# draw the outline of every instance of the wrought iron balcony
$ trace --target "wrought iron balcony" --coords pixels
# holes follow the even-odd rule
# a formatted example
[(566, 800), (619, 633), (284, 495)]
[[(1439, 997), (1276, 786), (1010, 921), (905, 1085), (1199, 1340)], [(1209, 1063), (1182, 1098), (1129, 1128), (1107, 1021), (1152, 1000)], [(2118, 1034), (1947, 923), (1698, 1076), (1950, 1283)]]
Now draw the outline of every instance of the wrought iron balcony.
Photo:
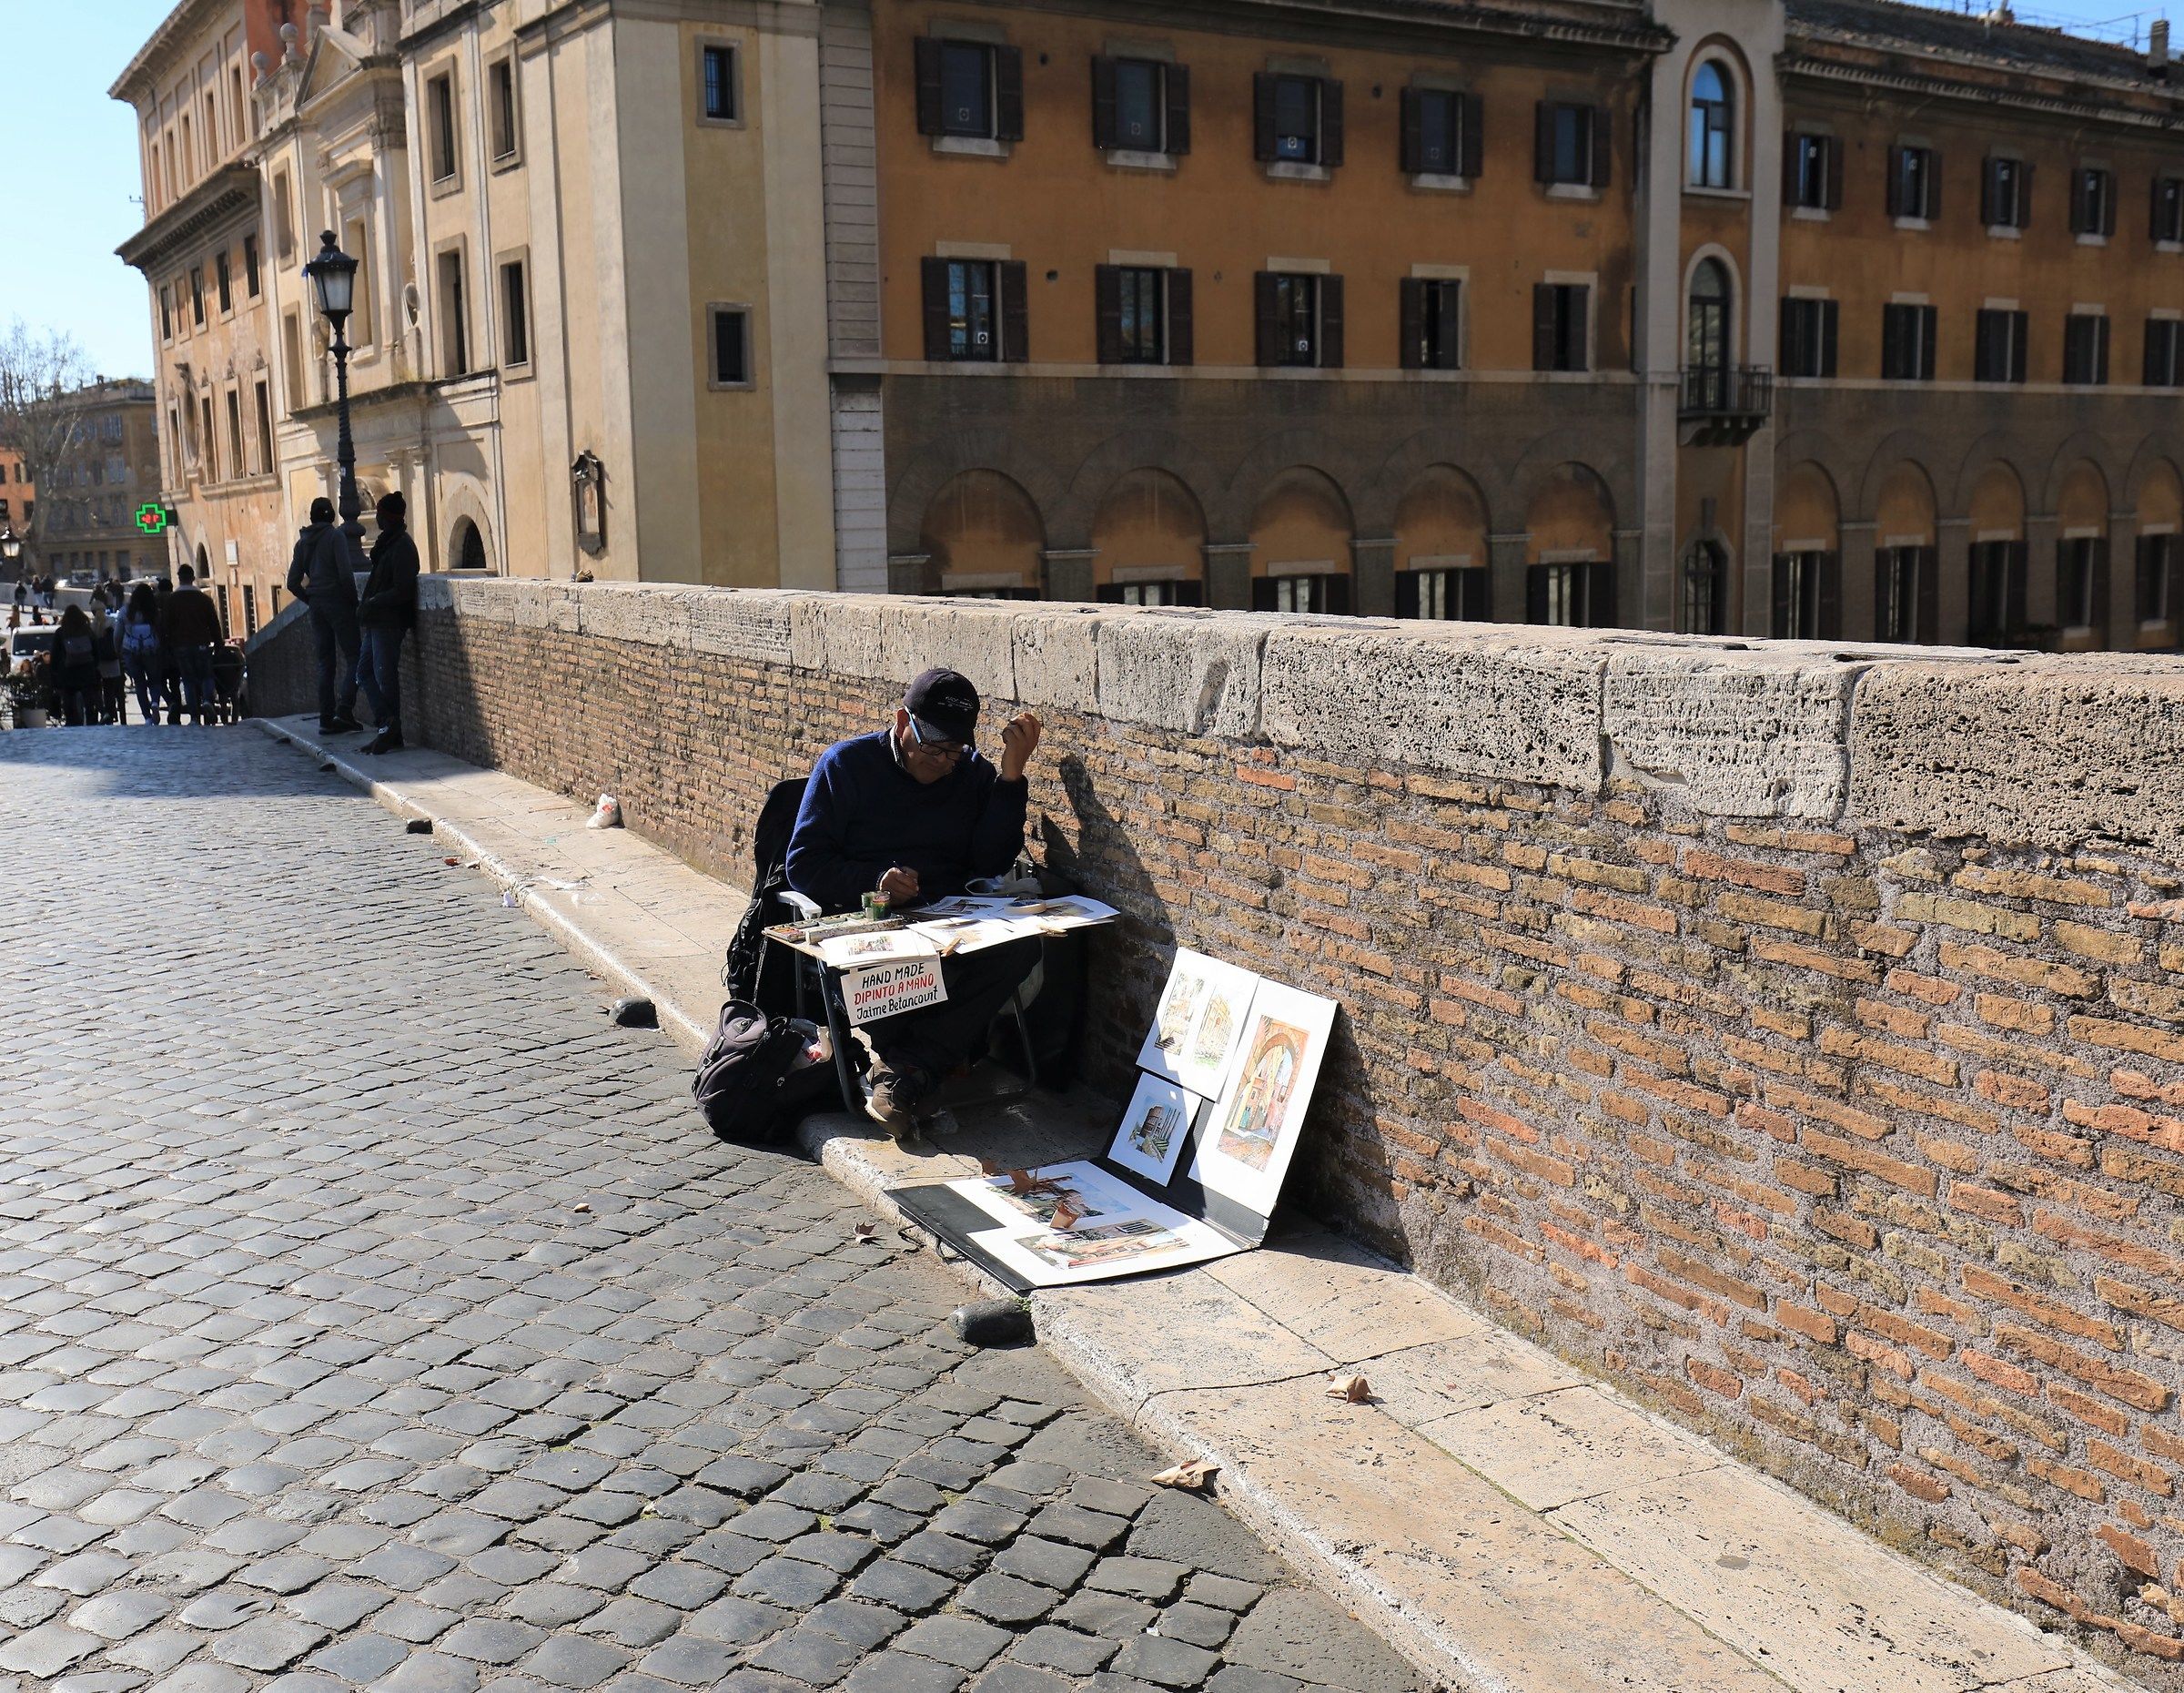
[(1748, 422), (1754, 428), (1772, 413), (1773, 372), (1770, 368), (1744, 366), (1699, 366), (1682, 370), (1679, 412), (1682, 420), (1719, 423)]

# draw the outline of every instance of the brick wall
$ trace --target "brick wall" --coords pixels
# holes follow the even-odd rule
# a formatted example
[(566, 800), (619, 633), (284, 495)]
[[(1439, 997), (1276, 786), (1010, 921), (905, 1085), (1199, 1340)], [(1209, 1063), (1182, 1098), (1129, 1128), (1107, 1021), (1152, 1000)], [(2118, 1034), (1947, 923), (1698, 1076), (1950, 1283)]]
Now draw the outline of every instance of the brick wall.
[(2184, 684), (2151, 661), (2016, 659), (1451, 627), (624, 587), (433, 583), (415, 649), (431, 744), (581, 797), (616, 792), (632, 826), (710, 870), (747, 880), (749, 824), (768, 785), (878, 718), (925, 662), (955, 662), (992, 694), (1036, 704), (1049, 724), (1031, 803), (1042, 852), (1128, 914), (1096, 950), (1092, 1083), (1121, 1091), (1173, 944), (1185, 942), (1336, 999), (1346, 1009), (1289, 1194), (1857, 1520), (2169, 1689), (2184, 1688)]

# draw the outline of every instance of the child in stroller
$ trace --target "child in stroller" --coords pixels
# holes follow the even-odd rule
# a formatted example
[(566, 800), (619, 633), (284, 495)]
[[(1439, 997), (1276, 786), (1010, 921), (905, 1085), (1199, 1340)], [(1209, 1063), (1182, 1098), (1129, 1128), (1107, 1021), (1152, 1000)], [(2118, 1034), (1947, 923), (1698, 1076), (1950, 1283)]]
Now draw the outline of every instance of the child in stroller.
[(215, 647), (212, 658), (212, 676), (215, 699), (212, 719), (217, 722), (233, 724), (239, 722), (247, 713), (247, 669), (243, 648), (239, 643), (228, 643)]

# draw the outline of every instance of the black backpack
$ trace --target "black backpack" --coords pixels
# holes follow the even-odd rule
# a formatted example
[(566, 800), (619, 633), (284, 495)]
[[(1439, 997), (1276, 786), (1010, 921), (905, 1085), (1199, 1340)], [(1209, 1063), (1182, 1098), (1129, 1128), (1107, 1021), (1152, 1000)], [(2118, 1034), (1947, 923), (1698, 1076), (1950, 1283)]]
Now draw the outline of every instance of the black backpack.
[(817, 1108), (836, 1081), (832, 1062), (797, 1063), (816, 1031), (814, 1025), (784, 1017), (770, 1018), (748, 1001), (732, 999), (723, 1005), (716, 1031), (703, 1055), (692, 1083), (692, 1098), (716, 1136), (747, 1144), (772, 1145), (786, 1141), (804, 1115)]
[(752, 897), (728, 949), (721, 978), (732, 999), (749, 1002), (754, 1007), (784, 1008), (794, 994), (791, 955), (778, 949), (770, 958), (762, 930), (788, 919), (789, 913), (779, 897), (787, 885), (785, 858), (806, 784), (804, 777), (777, 782), (764, 803), (753, 831), (754, 872)]

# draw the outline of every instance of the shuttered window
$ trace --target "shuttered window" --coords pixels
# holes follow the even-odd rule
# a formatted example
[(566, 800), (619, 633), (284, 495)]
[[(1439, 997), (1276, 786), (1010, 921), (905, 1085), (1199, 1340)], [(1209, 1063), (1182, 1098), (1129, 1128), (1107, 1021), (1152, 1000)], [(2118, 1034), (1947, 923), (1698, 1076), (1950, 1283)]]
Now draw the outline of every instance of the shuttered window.
[(1843, 178), (1841, 142), (1832, 136), (1793, 131), (1785, 139), (1784, 198), (1794, 208), (1834, 210), (1841, 207)]
[(1399, 365), (1404, 369), (1452, 370), (1461, 368), (1461, 285), (1460, 279), (1408, 278), (1400, 282), (1399, 319), (1400, 340)]
[(916, 114), (919, 132), (929, 136), (1006, 141), (1021, 140), (1023, 134), (1022, 51), (1013, 46), (922, 36), (915, 44)]
[(1099, 148), (1179, 156), (1188, 151), (1188, 73), (1183, 66), (1149, 60), (1097, 56), (1092, 60), (1094, 145)]
[(1580, 186), (1602, 189), (1609, 186), (1611, 172), (1608, 127), (1599, 107), (1585, 104), (1543, 101), (1535, 106), (1535, 179), (1548, 186)]
[(1258, 362), (1263, 367), (1340, 367), (1343, 360), (1343, 307), (1342, 279), (1330, 274), (1259, 272), (1255, 280)]
[(1026, 267), (1023, 261), (928, 259), (922, 263), (925, 359), (936, 362), (1024, 362), (1028, 357)]
[(2108, 380), (2108, 319), (2103, 315), (2073, 313), (2066, 318), (2063, 373), (2063, 382), (2071, 385), (2105, 385)]
[(1479, 103), (1472, 96), (1455, 90), (1409, 86), (1401, 91), (1400, 134), (1400, 167), (1406, 175), (1471, 179), (1480, 176), (1482, 163)]
[(1837, 376), (1839, 301), (1792, 297), (1781, 302), (1779, 366), (1785, 376), (1820, 379)]
[(1933, 306), (1907, 303), (1891, 303), (1885, 306), (1881, 375), (1887, 380), (1934, 380), (1937, 332), (1937, 310)]
[(1982, 180), (1981, 222), (1987, 228), (2022, 229), (2027, 226), (2033, 167), (2029, 162), (2014, 157), (1990, 157), (1985, 161)]
[(1590, 288), (1585, 284), (1543, 283), (1534, 286), (1533, 355), (1535, 370), (1542, 371), (1582, 371), (1589, 369), (1588, 340)]

